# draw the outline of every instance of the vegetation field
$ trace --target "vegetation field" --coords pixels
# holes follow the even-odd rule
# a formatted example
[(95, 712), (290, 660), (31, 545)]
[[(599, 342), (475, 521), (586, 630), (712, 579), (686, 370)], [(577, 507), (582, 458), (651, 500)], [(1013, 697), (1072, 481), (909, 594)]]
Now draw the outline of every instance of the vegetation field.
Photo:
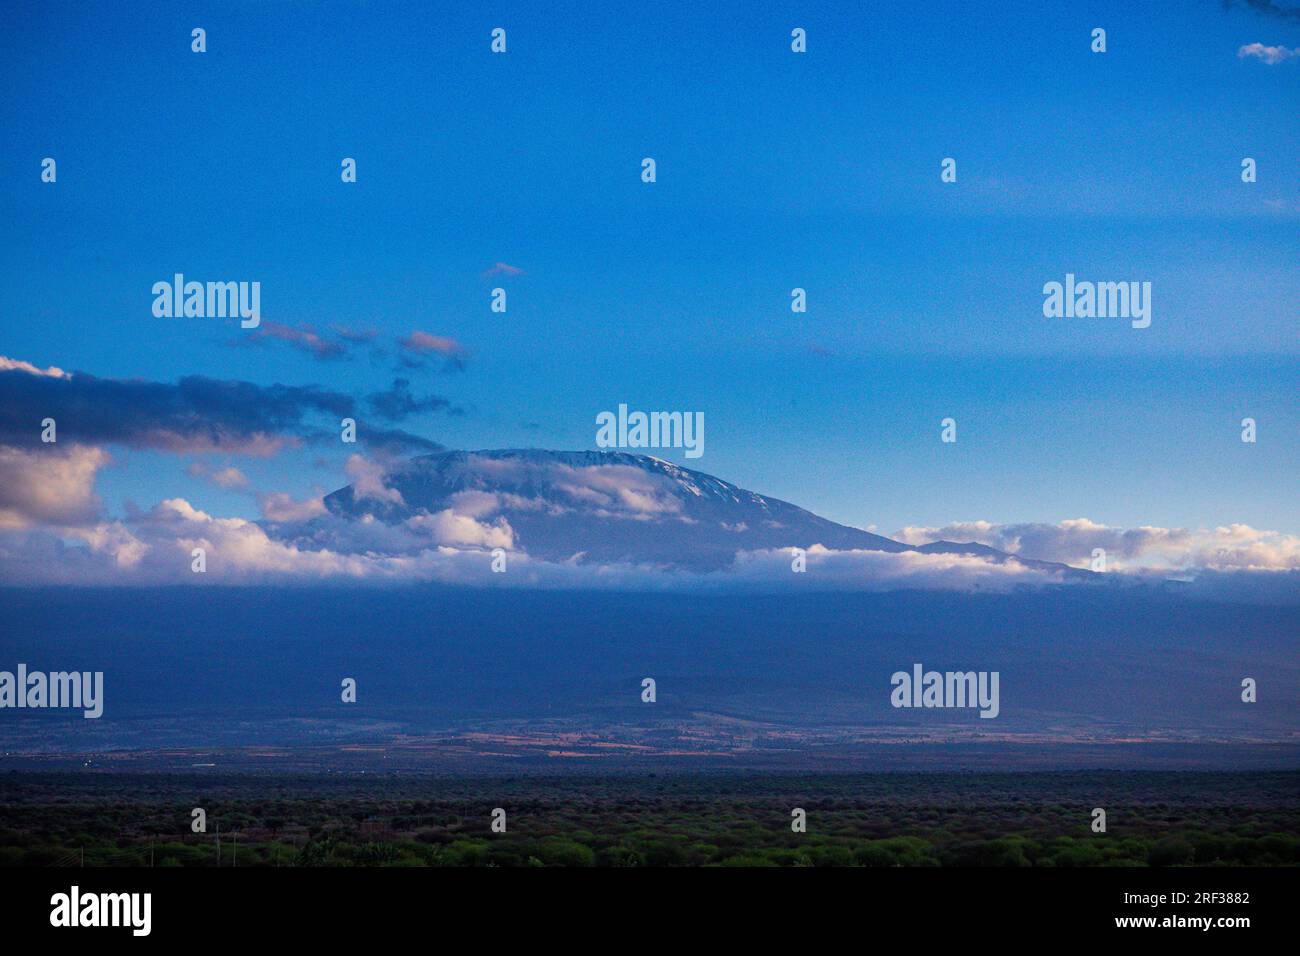
[[(386, 774), (310, 775), (15, 772), (0, 774), (0, 866), (950, 866), (1283, 866), (1300, 864), (1300, 773), (1161, 773), (1101, 771), (1070, 773), (905, 773), (790, 776), (725, 774), (467, 778)], [(792, 810), (806, 810), (807, 832), (792, 831)], [(193, 809), (205, 810), (206, 833), (192, 832)], [(1092, 831), (1094, 808), (1106, 810), (1106, 832)], [(505, 832), (492, 832), (495, 809), (505, 810)]]

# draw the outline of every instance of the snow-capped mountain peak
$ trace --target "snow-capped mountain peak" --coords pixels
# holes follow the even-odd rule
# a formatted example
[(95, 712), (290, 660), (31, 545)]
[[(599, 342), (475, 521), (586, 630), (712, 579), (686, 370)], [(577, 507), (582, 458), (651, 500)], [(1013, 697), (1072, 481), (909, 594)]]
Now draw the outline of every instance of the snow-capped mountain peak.
[[(533, 449), (444, 451), (411, 459), (326, 496), (324, 505), (333, 516), (399, 525), (437, 524), (441, 526), (487, 529), (478, 544), (509, 547), (546, 560), (646, 564), (702, 570), (727, 568), (741, 551), (821, 546), (831, 550), (972, 554), (972, 546), (938, 542), (918, 548), (870, 532), (829, 521), (806, 510), (660, 458), (617, 451), (552, 451)], [(990, 560), (1005, 561), (1011, 556), (989, 549), (980, 549)]]

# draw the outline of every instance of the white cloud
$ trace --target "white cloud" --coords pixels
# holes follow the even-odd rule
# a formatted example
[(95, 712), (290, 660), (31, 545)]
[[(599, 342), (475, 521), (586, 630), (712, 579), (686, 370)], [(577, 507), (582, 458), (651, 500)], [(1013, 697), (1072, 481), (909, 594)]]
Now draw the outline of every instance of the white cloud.
[(504, 518), (498, 518), (494, 524), (481, 523), (471, 516), (459, 513), (451, 509), (446, 509), (433, 514), (425, 513), (407, 519), (406, 525), (429, 535), (436, 544), (457, 547), (503, 548), (510, 549), (514, 546), (513, 530)]
[(248, 488), (249, 480), (239, 469), (232, 466), (217, 470), (212, 469), (204, 462), (194, 462), (186, 468), (186, 473), (193, 477), (206, 479), (223, 488), (230, 490)]
[(39, 376), (66, 379), (71, 379), (71, 375), (56, 367), (51, 366), (43, 370), (29, 362), (12, 359), (0, 354), (0, 371), (20, 371)]
[(34, 525), (72, 525), (92, 520), (100, 513), (101, 503), (93, 491), (97, 472), (111, 461), (108, 452), (97, 447), (74, 445), (65, 448), (56, 444), (47, 444), (35, 451), (0, 445), (0, 528), (22, 528)]
[(69, 535), (84, 542), (93, 552), (106, 555), (111, 558), (114, 565), (122, 570), (136, 567), (149, 551), (149, 545), (139, 539), (121, 522), (101, 523), (89, 528), (69, 529)]
[(563, 514), (564, 510), (541, 498), (526, 498), (516, 494), (475, 490), (465, 490), (453, 493), (448, 499), (453, 510), (458, 513), (477, 518), (508, 508), (517, 511), (546, 511), (553, 514)]
[(1254, 57), (1269, 65), (1275, 65), (1284, 61), (1300, 55), (1300, 49), (1292, 49), (1282, 46), (1267, 46), (1258, 42), (1240, 46), (1237, 52), (1238, 58)]
[(401, 506), (405, 504), (400, 491), (385, 484), (386, 470), (382, 464), (370, 461), (358, 454), (354, 454), (346, 461), (345, 470), (352, 483), (354, 496), (358, 500), (369, 499)]
[(555, 464), (546, 466), (558, 472), (553, 485), (556, 489), (568, 495), (577, 502), (597, 505), (596, 515), (604, 516), (639, 517), (654, 515), (671, 515), (681, 512), (682, 506), (671, 480), (664, 475), (649, 473), (639, 468), (621, 465), (598, 465), (579, 467)]
[(295, 501), (290, 494), (282, 492), (258, 494), (259, 507), (264, 518), (273, 522), (302, 522), (327, 514), (321, 494), (302, 501)]
[(981, 543), (1023, 557), (1088, 567), (1094, 547), (1105, 549), (1108, 570), (1164, 569), (1169, 570), (1284, 570), (1300, 568), (1300, 537), (1239, 524), (1206, 529), (1187, 529), (1144, 526), (1128, 529), (1106, 526), (1083, 517), (1056, 523), (995, 524), (985, 521), (959, 522), (940, 527), (905, 527), (894, 534), (897, 539), (914, 545), (940, 540)]
[[(869, 551), (865, 550), (836, 551), (815, 545), (807, 550), (807, 576), (800, 584), (812, 582), (815, 586), (859, 590), (888, 590), (906, 588), (929, 590), (1005, 590), (1022, 585), (1061, 583), (1062, 572), (1034, 569), (1013, 560), (998, 562), (972, 555)], [(792, 552), (789, 548), (738, 554), (734, 568), (727, 572), (736, 579), (753, 585), (802, 577), (791, 571)]]

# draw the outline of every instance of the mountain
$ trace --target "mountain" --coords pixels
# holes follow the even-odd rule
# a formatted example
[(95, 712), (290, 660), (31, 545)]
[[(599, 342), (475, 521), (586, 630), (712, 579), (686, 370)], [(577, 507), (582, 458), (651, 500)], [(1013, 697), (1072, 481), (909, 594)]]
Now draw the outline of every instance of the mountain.
[[(445, 451), (418, 457), (388, 468), (380, 481), (358, 482), (325, 496), (325, 508), (336, 517), (375, 520), (391, 525), (449, 514), (466, 516), (494, 528), (510, 530), (513, 547), (545, 560), (608, 563), (646, 563), (698, 570), (727, 568), (738, 551), (820, 546), (833, 550), (974, 554), (995, 562), (1020, 559), (980, 544), (939, 541), (918, 547), (830, 521), (788, 502), (755, 493), (715, 477), (655, 457), (612, 451), (553, 451), (529, 450)], [(1088, 573), (1048, 562), (1022, 560), (1026, 565), (1084, 575)]]

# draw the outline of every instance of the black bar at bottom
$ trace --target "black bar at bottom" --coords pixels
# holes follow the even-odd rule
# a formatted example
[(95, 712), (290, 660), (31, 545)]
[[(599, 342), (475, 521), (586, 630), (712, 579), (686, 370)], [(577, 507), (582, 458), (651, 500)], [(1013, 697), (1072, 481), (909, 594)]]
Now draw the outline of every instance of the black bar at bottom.
[[(426, 933), (470, 929), (473, 939), (565, 937), (575, 942), (614, 932), (629, 943), (670, 932), (741, 938), (782, 929), (850, 932), (859, 938), (910, 926), (925, 941), (948, 938), (988, 942), (1026, 932), (1052, 932), (1050, 939), (1105, 936), (1194, 935), (1227, 942), (1244, 933), (1285, 931), (1293, 916), (1283, 910), (1294, 897), (1294, 868), (1052, 869), (586, 869), (98, 869), (0, 870), (0, 912), (7, 941), (33, 933), (51, 938), (76, 932), (81, 942), (134, 937), (132, 927), (54, 927), (50, 921), (71, 912), (73, 886), (83, 908), (89, 894), (149, 893), (149, 938), (167, 941), (198, 939), (337, 943), (349, 939), (374, 941), (392, 932)], [(68, 897), (62, 914), (56, 894)]]

